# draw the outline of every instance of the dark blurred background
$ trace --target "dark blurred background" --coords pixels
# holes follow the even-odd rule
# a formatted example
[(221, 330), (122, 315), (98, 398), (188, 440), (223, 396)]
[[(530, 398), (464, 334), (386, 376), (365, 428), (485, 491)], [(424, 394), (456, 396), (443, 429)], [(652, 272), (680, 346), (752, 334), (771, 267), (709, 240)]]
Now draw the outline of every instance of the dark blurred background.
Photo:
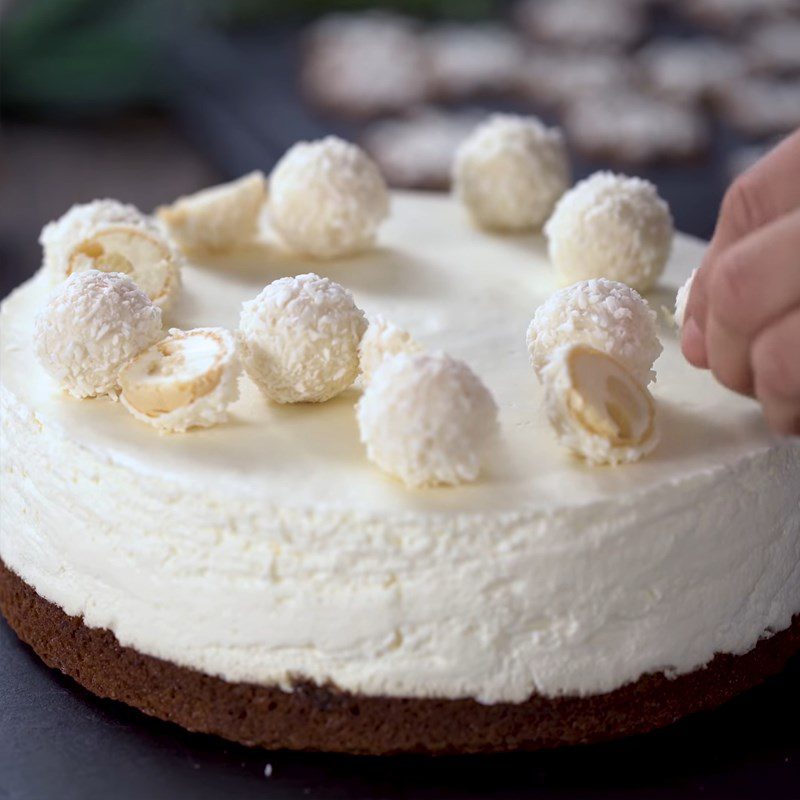
[(425, 0), (392, 3), (310, 0), (29, 0), (0, 2), (0, 99), (3, 117), (0, 176), (2, 295), (39, 265), (39, 228), (74, 203), (108, 195), (149, 209), (178, 195), (256, 168), (268, 169), (293, 141), (334, 132), (359, 142), (373, 154), (394, 186), (446, 190), (451, 152), (474, 124), (491, 109), (533, 113), (565, 126), (578, 177), (603, 166), (652, 178), (671, 205), (681, 230), (709, 237), (721, 195), (730, 179), (800, 121), (800, 0)]

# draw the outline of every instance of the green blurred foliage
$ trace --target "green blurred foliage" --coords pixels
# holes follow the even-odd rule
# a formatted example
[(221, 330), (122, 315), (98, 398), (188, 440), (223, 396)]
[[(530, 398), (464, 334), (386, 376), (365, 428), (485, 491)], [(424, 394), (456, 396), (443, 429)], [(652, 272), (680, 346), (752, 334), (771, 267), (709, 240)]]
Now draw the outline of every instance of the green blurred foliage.
[(273, 19), (308, 19), (332, 12), (352, 12), (379, 9), (431, 19), (476, 19), (492, 15), (497, 9), (497, 0), (265, 0), (211, 0), (207, 5), (209, 9), (219, 20), (230, 23), (248, 22), (252, 23), (263, 22)]
[(160, 68), (160, 52), (173, 36), (184, 35), (194, 24), (227, 26), (301, 23), (330, 12), (381, 9), (432, 19), (471, 19), (488, 16), (495, 10), (495, 0), (386, 0), (380, 3), (373, 0), (159, 0), (19, 0), (6, 11), (0, 25), (0, 103), (4, 109), (42, 116), (104, 115), (133, 105), (158, 105), (174, 90), (166, 70)]
[(2, 79), (0, 100), (4, 109), (40, 115), (85, 114), (104, 114), (127, 106), (159, 103), (165, 93), (165, 86), (158, 69), (160, 47), (171, 27), (172, 3), (147, 0), (20, 0), (7, 11), (0, 27), (0, 75)]

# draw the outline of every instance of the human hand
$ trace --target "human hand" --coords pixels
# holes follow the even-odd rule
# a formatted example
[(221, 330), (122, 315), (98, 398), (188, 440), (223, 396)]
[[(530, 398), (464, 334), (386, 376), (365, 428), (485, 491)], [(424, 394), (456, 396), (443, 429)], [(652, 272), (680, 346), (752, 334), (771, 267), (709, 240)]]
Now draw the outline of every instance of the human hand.
[(725, 196), (713, 238), (694, 281), (685, 312), (681, 346), (686, 359), (696, 367), (710, 369), (718, 381), (734, 391), (758, 398), (770, 427), (779, 433), (800, 435), (800, 129), (731, 184)]

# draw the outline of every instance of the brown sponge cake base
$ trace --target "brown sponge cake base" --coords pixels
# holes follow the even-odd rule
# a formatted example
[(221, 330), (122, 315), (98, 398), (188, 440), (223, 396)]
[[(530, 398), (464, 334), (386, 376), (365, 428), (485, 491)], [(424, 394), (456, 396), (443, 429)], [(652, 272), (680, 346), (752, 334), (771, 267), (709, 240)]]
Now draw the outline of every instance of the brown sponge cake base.
[(300, 681), (291, 693), (275, 687), (230, 682), (122, 647), (109, 630), (90, 628), (41, 596), (0, 561), (0, 609), (13, 629), (49, 666), (59, 669), (96, 695), (121, 701), (153, 716), (176, 723), (189, 730), (214, 734), (241, 743), (275, 749), (314, 750), (366, 754), (495, 752), (601, 741), (660, 728), (690, 713), (716, 706), (778, 671), (800, 647), (800, 615), (796, 616), (791, 627), (761, 642), (744, 656), (718, 654), (707, 667), (672, 679), (661, 673), (649, 674), (610, 693), (595, 696), (548, 698), (535, 695), (523, 703), (484, 705), (469, 699), (443, 699), (372, 697), (353, 694), (335, 688)]

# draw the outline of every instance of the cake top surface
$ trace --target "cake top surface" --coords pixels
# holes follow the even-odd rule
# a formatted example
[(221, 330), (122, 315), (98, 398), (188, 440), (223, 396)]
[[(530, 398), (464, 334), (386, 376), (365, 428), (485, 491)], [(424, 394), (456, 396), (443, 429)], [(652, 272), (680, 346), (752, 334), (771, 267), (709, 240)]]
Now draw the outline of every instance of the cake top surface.
[(664, 278), (646, 297), (662, 319), (658, 329), (665, 349), (656, 363), (658, 379), (653, 389), (664, 433), (663, 440), (648, 460), (621, 468), (591, 468), (558, 446), (542, 409), (543, 391), (528, 363), (525, 332), (536, 309), (557, 287), (556, 275), (547, 261), (545, 239), (534, 235), (493, 236), (472, 227), (462, 209), (448, 197), (398, 192), (378, 250), (354, 258), (315, 263), (289, 254), (268, 243), (254, 245), (231, 256), (196, 259), (184, 269), (184, 291), (167, 316), (167, 325), (184, 328), (211, 326), (237, 327), (241, 306), (275, 278), (314, 271), (344, 285), (369, 314), (382, 314), (407, 330), (427, 349), (441, 349), (467, 362), (491, 390), (498, 402), (501, 435), (478, 482), (457, 488), (410, 490), (368, 463), (358, 435), (354, 411), (356, 388), (322, 405), (281, 406), (268, 403), (247, 376), (241, 379), (241, 397), (231, 408), (231, 422), (208, 430), (196, 430), (181, 436), (160, 436), (109, 400), (78, 401), (61, 392), (34, 360), (32, 342), (33, 320), (51, 288), (41, 273), (6, 299), (2, 311), (3, 386), (40, 421), (43, 431), (56, 431), (114, 461), (173, 482), (209, 483), (259, 497), (265, 505), (284, 508), (322, 508), (360, 513), (498, 513), (556, 509), (612, 500), (719, 469), (776, 443), (762, 422), (756, 403), (719, 387), (708, 373), (690, 368), (679, 352), (677, 334), (659, 312), (673, 306), (675, 293), (702, 257), (703, 243), (678, 235)]

